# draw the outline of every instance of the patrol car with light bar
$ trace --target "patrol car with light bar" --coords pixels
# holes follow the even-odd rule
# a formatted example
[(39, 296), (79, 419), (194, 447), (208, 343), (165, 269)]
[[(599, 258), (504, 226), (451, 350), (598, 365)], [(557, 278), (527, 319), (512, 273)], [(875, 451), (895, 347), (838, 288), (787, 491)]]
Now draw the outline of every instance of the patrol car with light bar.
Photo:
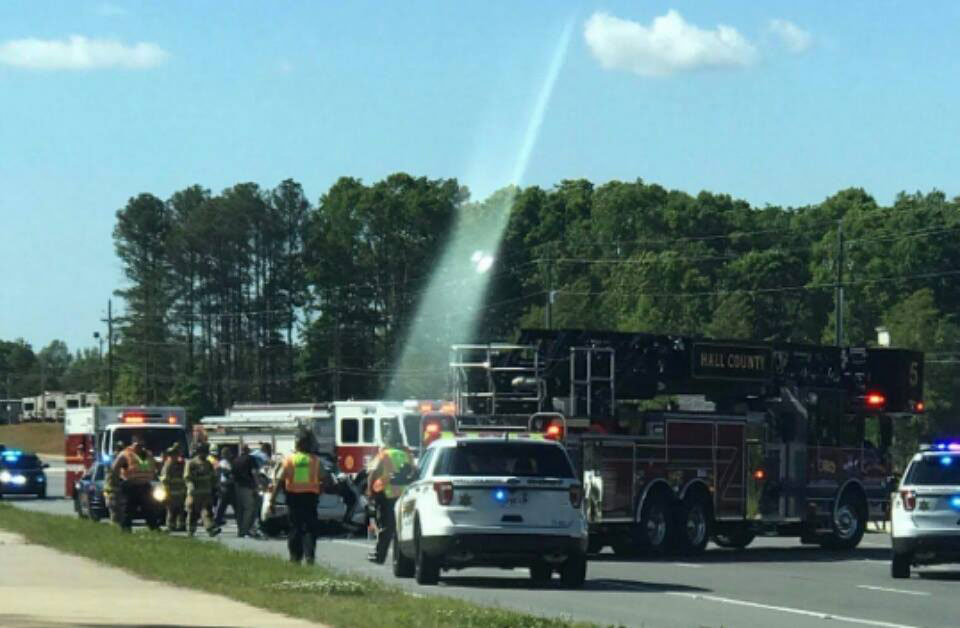
[(586, 577), (587, 524), (582, 509), (583, 490), (565, 448), (560, 443), (564, 430), (561, 416), (552, 414), (548, 417), (532, 417), (529, 430), (497, 427), (467, 432), (454, 431), (453, 417), (424, 417), (423, 441), (428, 444), (420, 459), (418, 475), (396, 502), (396, 535), (393, 546), (393, 571), (397, 577), (415, 577), (419, 584), (435, 584), (444, 570), (474, 567), (527, 568), (534, 583), (546, 584), (557, 571), (565, 587), (582, 587)]
[(44, 471), (49, 465), (41, 462), (37, 455), (14, 449), (4, 449), (0, 454), (0, 498), (4, 495), (34, 495), (38, 498), (45, 498), (47, 491), (47, 479)]
[(891, 574), (893, 578), (909, 578), (912, 566), (960, 562), (960, 441), (941, 441), (923, 447), (912, 459), (892, 500), (892, 549)]

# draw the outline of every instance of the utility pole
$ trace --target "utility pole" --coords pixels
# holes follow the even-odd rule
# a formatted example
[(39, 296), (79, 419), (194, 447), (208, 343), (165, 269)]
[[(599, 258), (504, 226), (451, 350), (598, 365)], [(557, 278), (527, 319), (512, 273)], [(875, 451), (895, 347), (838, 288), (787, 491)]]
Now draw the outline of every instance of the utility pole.
[(114, 356), (113, 351), (113, 330), (112, 307), (112, 300), (108, 300), (108, 306), (107, 319), (100, 319), (108, 324), (108, 404), (112, 406), (114, 402), (114, 377), (113, 360)]
[(553, 306), (555, 294), (553, 287), (554, 264), (552, 259), (547, 259), (544, 269), (546, 286), (545, 321), (545, 329), (552, 329), (553, 315)]
[(843, 321), (844, 297), (843, 278), (844, 256), (844, 238), (841, 218), (838, 222), (838, 245), (836, 275), (835, 300), (835, 320), (836, 344), (838, 347), (842, 346), (843, 340)]

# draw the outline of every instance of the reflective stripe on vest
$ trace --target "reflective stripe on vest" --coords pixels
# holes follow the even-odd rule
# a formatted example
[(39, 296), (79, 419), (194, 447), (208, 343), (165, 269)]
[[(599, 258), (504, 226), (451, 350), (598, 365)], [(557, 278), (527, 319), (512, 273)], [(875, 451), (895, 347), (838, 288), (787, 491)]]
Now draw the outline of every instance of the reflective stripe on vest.
[(320, 472), (320, 463), (318, 458), (309, 454), (298, 452), (288, 456), (283, 463), (283, 472), (285, 483), (285, 490), (289, 493), (313, 493), (317, 494), (321, 493)]
[(153, 461), (148, 457), (140, 458), (132, 448), (126, 448), (123, 453), (127, 463), (126, 467), (120, 470), (122, 478), (128, 482), (137, 484), (150, 483), (154, 478), (154, 472)]

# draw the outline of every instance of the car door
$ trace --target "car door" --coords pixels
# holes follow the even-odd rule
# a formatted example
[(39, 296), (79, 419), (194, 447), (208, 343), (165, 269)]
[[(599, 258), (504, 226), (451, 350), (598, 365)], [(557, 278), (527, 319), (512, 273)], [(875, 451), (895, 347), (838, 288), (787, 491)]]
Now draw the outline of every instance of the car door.
[(413, 539), (413, 518), (417, 508), (418, 500), (430, 495), (428, 489), (431, 485), (431, 467), (436, 456), (437, 447), (427, 450), (421, 458), (418, 467), (417, 476), (401, 495), (398, 499), (396, 509), (396, 521), (398, 538), (405, 542)]

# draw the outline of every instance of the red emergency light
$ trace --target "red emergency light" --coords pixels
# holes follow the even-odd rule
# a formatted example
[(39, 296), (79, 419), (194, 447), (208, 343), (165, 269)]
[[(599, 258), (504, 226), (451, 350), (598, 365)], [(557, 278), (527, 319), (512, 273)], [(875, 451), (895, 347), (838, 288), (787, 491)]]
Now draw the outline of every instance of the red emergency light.
[(756, 469), (752, 474), (754, 479), (759, 481), (765, 479), (766, 474), (764, 469)]
[(549, 422), (545, 430), (544, 435), (546, 439), (560, 441), (564, 439), (564, 426), (562, 420), (554, 420)]
[(123, 415), (122, 419), (122, 423), (141, 424), (146, 422), (146, 416), (138, 414), (134, 415)]
[(924, 412), (925, 410), (925, 404), (922, 400), (914, 403), (914, 411), (919, 414)]
[(881, 408), (885, 406), (887, 400), (883, 393), (875, 391), (872, 391), (867, 393), (864, 399), (867, 406), (871, 408)]
[(174, 425), (178, 423), (178, 420), (176, 416), (172, 415), (167, 418), (168, 425), (169, 424)]

